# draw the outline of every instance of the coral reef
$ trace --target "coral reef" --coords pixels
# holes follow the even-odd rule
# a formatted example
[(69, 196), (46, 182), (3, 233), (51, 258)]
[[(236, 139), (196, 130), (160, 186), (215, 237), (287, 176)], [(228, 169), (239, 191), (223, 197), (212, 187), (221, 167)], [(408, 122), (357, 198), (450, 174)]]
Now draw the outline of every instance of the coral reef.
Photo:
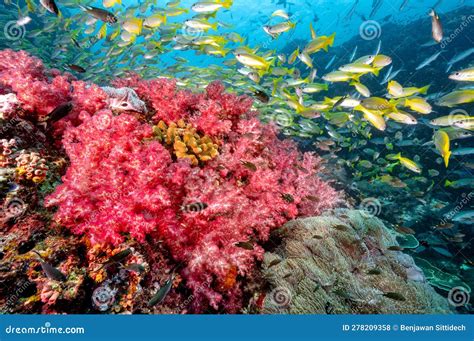
[(40, 156), (40, 154), (36, 152), (27, 152), (22, 150), (16, 158), (17, 165), (16, 166), (16, 171), (18, 180), (30, 180), (35, 183), (39, 183), (43, 182), (46, 178), (49, 167), (46, 164), (46, 160)]
[[(208, 303), (216, 310), (221, 300), (229, 311), (238, 311), (241, 289), (238, 280), (233, 287), (221, 284), (231, 271), (243, 278), (251, 272), (256, 260), (261, 258), (263, 250), (257, 242), (265, 241), (270, 230), (301, 214), (316, 214), (336, 204), (339, 195), (315, 175), (322, 163), (315, 155), (299, 153), (294, 142), (279, 140), (272, 126), (263, 126), (249, 109), (249, 99), (223, 93), (222, 85), (212, 83), (204, 94), (176, 92), (171, 80), (143, 81), (148, 89), (157, 83), (165, 86), (168, 92), (154, 90), (152, 100), (157, 100), (157, 93), (168, 100), (157, 103), (175, 103), (174, 108), (181, 108), (182, 112), (172, 111), (172, 118), (163, 119), (156, 130), (154, 140), (152, 125), (141, 123), (133, 116), (124, 113), (118, 116), (107, 110), (101, 111), (92, 116), (82, 115), (83, 124), (65, 130), (63, 143), (71, 162), (62, 184), (46, 201), (46, 206), (60, 206), (54, 219), (76, 233), (86, 233), (93, 243), (110, 243), (116, 245), (124, 241), (128, 235), (142, 242), (147, 235), (164, 240), (174, 259), (186, 265), (182, 271), (187, 284), (196, 294), (193, 303), (196, 310), (205, 309)], [(173, 160), (165, 146), (172, 143), (177, 160)], [(217, 154), (216, 139), (225, 140)], [(195, 158), (207, 163), (199, 165), (189, 154), (191, 149)], [(143, 84), (139, 83), (137, 93), (143, 95)], [(154, 115), (155, 119), (162, 118), (166, 111)], [(251, 247), (243, 248), (238, 245), (242, 243), (250, 243)], [(184, 103), (192, 103), (194, 109), (186, 107)], [(175, 128), (171, 120), (179, 117)], [(182, 101), (188, 95), (192, 100)], [(209, 148), (208, 156), (203, 145)]]
[[(8, 117), (9, 129), (2, 133), (2, 161), (15, 168), (19, 187), (1, 203), (18, 210), (7, 217), (9, 236), (22, 229), (18, 213), (28, 226), (32, 213), (41, 212), (45, 234), (39, 245), (34, 241), (27, 245), (28, 262), (10, 250), (5, 258), (27, 269), (26, 279), (35, 283), (36, 294), (27, 305), (34, 311), (51, 312), (69, 311), (64, 304), (78, 300), (87, 301), (89, 308), (82, 306), (76, 309), (115, 312), (168, 312), (172, 313), (214, 311), (240, 312), (244, 302), (251, 294), (252, 285), (245, 281), (251, 279), (257, 283), (258, 271), (255, 265), (264, 256), (263, 246), (271, 231), (293, 218), (320, 214), (323, 210), (336, 206), (341, 195), (317, 176), (323, 169), (323, 161), (314, 154), (300, 152), (293, 141), (279, 139), (275, 127), (261, 123), (249, 97), (225, 93), (222, 83), (211, 83), (204, 92), (179, 91), (172, 79), (142, 80), (135, 76), (115, 81), (112, 87), (100, 87), (75, 80), (71, 75), (45, 69), (40, 61), (22, 52), (0, 51), (0, 93), (17, 98)], [(100, 269), (99, 263), (132, 246), (136, 251), (127, 261)], [(159, 306), (144, 304), (162, 288), (169, 285), (174, 288)], [(65, 279), (59, 281), (40, 272), (46, 262), (65, 275)], [(128, 271), (127, 265), (146, 271)], [(183, 294), (192, 298), (183, 303)], [(58, 249), (63, 245), (66, 254)], [(9, 145), (13, 137), (16, 145)], [(77, 236), (68, 236), (68, 230)]]
[(421, 269), (417, 267), (413, 259), (397, 249), (397, 232), (389, 230), (378, 218), (369, 215), (363, 211), (336, 209), (334, 213), (326, 212), (323, 216), (299, 219), (289, 222), (283, 227), (275, 232), (275, 238), (282, 238), (282, 243), (275, 251), (265, 253), (262, 271), (271, 284), (271, 290), (266, 294), (263, 309), (263, 313), (287, 313), (306, 314), (310, 313), (329, 314), (358, 314), (362, 313), (383, 314), (402, 313), (406, 314), (437, 313), (451, 313), (446, 299), (438, 295), (428, 283)]

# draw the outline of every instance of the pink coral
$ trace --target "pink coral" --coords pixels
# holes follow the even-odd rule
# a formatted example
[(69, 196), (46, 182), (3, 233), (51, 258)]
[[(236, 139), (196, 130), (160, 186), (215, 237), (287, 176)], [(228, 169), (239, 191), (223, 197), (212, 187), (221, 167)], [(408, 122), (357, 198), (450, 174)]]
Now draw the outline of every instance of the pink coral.
[(69, 75), (57, 75), (53, 77), (48, 76), (42, 62), (38, 59), (30, 56), (23, 51), (17, 52), (8, 49), (0, 51), (0, 88), (6, 88), (15, 93), (23, 109), (28, 112), (33, 113), (40, 119), (46, 116), (59, 105), (67, 101), (70, 90)]
[[(331, 187), (317, 177), (315, 173), (321, 165), (321, 160), (312, 154), (300, 154), (294, 142), (278, 140), (274, 127), (261, 124), (254, 112), (249, 111), (252, 102), (249, 98), (226, 94), (219, 83), (212, 83), (205, 93), (195, 94), (175, 89), (174, 81), (162, 79), (153, 81), (138, 81), (134, 84), (123, 82), (118, 86), (131, 86), (156, 109), (155, 118), (170, 122), (182, 118), (203, 132), (222, 140), (220, 155), (204, 165), (194, 166), (184, 160), (175, 160), (164, 146), (152, 139), (151, 125), (139, 123), (132, 115), (113, 116), (110, 111), (102, 111), (92, 116), (84, 115), (82, 124), (66, 131), (63, 142), (72, 163), (56, 192), (46, 200), (46, 204), (60, 206), (55, 218), (76, 233), (86, 233), (94, 243), (121, 243), (127, 234), (142, 241), (148, 235), (164, 240), (176, 261), (184, 263), (183, 274), (195, 295), (194, 306), (200, 310), (208, 304), (217, 309), (223, 303), (229, 311), (237, 311), (241, 294), (239, 283), (219, 291), (225, 278), (235, 267), (239, 276), (246, 276), (251, 272), (256, 260), (262, 257), (263, 249), (257, 242), (267, 240), (270, 231), (302, 213), (315, 215), (336, 203), (338, 195)], [(251, 241), (252, 249), (240, 247), (238, 243)], [(151, 87), (158, 84), (159, 92)]]
[[(142, 80), (133, 75), (128, 79), (114, 81), (115, 88), (131, 88), (151, 112), (153, 122), (146, 122), (146, 117), (123, 113), (118, 115), (107, 109), (108, 101), (106, 92), (96, 86), (73, 80), (70, 75), (62, 76), (56, 71), (48, 72), (38, 60), (23, 53), (6, 50), (0, 52), (0, 88), (2, 92), (15, 93), (24, 111), (41, 119), (57, 106), (66, 102), (73, 102), (73, 110), (62, 123), (64, 148), (70, 160), (70, 165), (55, 192), (45, 199), (45, 206), (58, 206), (54, 219), (77, 234), (85, 234), (93, 244), (111, 244), (117, 246), (130, 237), (144, 243), (147, 237), (163, 241), (172, 256), (180, 265), (181, 273), (194, 296), (193, 305), (196, 312), (211, 306), (216, 309), (223, 307), (230, 312), (236, 312), (241, 308), (243, 287), (241, 279), (252, 274), (256, 260), (261, 259), (264, 251), (260, 243), (267, 241), (271, 230), (300, 215), (312, 215), (334, 206), (338, 200), (338, 193), (315, 175), (323, 163), (316, 155), (299, 152), (295, 143), (289, 140), (278, 140), (276, 129), (270, 125), (263, 125), (251, 109), (252, 101), (249, 97), (226, 94), (221, 83), (211, 83), (202, 94), (179, 90), (174, 80), (164, 79)], [(154, 137), (152, 124), (162, 120), (168, 124), (181, 120), (195, 128), (200, 135), (209, 135), (219, 148), (219, 154), (204, 163), (192, 165), (188, 160), (175, 158), (170, 147), (161, 143)]]

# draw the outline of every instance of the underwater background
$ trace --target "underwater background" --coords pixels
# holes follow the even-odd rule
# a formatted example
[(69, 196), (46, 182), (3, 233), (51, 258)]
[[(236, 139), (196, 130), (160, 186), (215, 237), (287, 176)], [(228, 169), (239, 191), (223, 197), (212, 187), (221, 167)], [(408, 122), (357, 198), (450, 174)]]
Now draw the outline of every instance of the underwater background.
[[(474, 109), (474, 1), (422, 0), (280, 1), (149, 1), (4, 0), (0, 7), (1, 202), (3, 207), (0, 246), (1, 312), (15, 313), (473, 313), (471, 289), (474, 285), (474, 135), (471, 117)], [(300, 273), (312, 281), (292, 279)]]

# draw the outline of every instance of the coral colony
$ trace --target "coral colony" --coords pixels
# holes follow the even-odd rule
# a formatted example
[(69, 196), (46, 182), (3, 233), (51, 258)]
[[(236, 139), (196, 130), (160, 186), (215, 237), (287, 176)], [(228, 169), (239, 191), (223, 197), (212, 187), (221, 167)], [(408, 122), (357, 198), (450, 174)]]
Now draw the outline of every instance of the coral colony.
[[(260, 123), (250, 98), (226, 93), (222, 84), (214, 81), (201, 94), (178, 89), (173, 79), (143, 80), (135, 76), (114, 81), (111, 87), (101, 87), (75, 80), (70, 74), (45, 69), (41, 61), (22, 52), (0, 51), (0, 102), (4, 123), (14, 120), (16, 136), (5, 136), (0, 145), (2, 167), (12, 170), (4, 174), (3, 183), (18, 185), (1, 198), (6, 208), (13, 199), (21, 202), (22, 223), (13, 215), (4, 214), (2, 228), (38, 238), (37, 244), (23, 245), (25, 250), (4, 249), (2, 254), (16, 264), (28, 264), (27, 279), (37, 288), (25, 296), (24, 305), (36, 306), (43, 303), (42, 312), (61, 312), (60, 303), (81, 297), (100, 311), (134, 311), (132, 300), (138, 297), (146, 303), (169, 278), (171, 295), (155, 300), (165, 305), (178, 298), (173, 292), (181, 290), (184, 298), (193, 297), (180, 312), (226, 311), (238, 313), (244, 304), (246, 280), (256, 275), (256, 264), (262, 260), (264, 251), (262, 244), (268, 240), (270, 232), (294, 217), (318, 215), (324, 210), (335, 206), (341, 196), (317, 176), (322, 167), (321, 159), (312, 153), (300, 153), (293, 141), (278, 139), (275, 127)], [(46, 151), (45, 145), (55, 146), (54, 152)], [(19, 124), (30, 132), (21, 134)], [(34, 134), (45, 137), (30, 141)]]

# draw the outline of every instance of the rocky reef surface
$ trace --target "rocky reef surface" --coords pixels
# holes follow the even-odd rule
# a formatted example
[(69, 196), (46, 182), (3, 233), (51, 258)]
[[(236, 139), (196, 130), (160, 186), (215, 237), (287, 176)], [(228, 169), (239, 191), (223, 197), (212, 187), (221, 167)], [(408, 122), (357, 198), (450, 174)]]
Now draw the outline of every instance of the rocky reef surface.
[(271, 252), (266, 252), (262, 266), (264, 276), (271, 285), (263, 303), (263, 313), (320, 314), (417, 314), (435, 313), (444, 314), (452, 312), (447, 300), (435, 292), (428, 282), (423, 272), (415, 263), (412, 257), (402, 252), (399, 242), (401, 235), (385, 226), (382, 221), (364, 211), (344, 209), (337, 209), (321, 216), (296, 219), (289, 222), (273, 233), (273, 240), (279, 245)]

